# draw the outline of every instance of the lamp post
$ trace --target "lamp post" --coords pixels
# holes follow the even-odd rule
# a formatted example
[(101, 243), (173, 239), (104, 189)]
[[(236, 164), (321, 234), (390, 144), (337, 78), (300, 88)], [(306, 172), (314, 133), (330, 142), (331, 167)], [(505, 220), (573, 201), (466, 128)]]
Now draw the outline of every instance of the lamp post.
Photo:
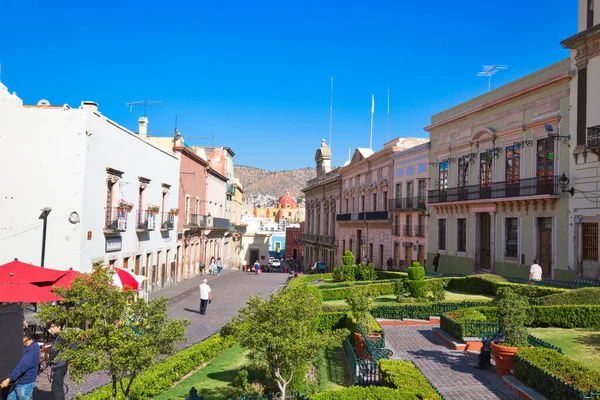
[(45, 256), (46, 239), (47, 233), (47, 219), (52, 209), (48, 207), (41, 209), (42, 212), (38, 218), (43, 220), (42, 246), (41, 253), (41, 261), (40, 266), (44, 268)]

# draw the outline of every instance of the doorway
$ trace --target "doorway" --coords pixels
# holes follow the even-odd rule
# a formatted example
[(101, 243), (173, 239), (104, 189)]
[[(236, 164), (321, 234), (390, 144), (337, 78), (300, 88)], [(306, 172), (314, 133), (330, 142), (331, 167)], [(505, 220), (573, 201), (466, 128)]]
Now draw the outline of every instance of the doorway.
[(412, 265), (412, 245), (408, 245), (410, 246), (405, 246), (405, 264), (406, 268), (411, 267)]
[(385, 246), (381, 245), (379, 247), (379, 267), (382, 271), (383, 270), (384, 260), (384, 247)]
[(490, 264), (491, 258), (491, 242), (490, 233), (491, 227), (491, 217), (489, 213), (479, 213), (479, 225), (480, 229), (479, 236), (479, 255), (480, 253), (478, 269), (480, 270), (489, 271), (491, 268)]
[(356, 251), (357, 261), (358, 259), (360, 263), (361, 262), (363, 257), (361, 250), (362, 238), (362, 232), (361, 230), (357, 230), (357, 236), (356, 234), (357, 239), (356, 244)]
[(298, 260), (298, 252), (296, 248), (295, 248), (293, 249), (292, 250), (292, 259), (294, 260)]
[[(259, 261), (259, 250), (250, 250), (250, 259), (248, 264), (250, 265), (254, 265), (254, 264), (258, 259)], [(260, 264), (260, 261), (259, 262)]]
[(550, 278), (552, 277), (551, 271), (552, 263), (552, 225), (553, 221), (552, 218), (538, 218), (538, 254), (539, 258), (538, 263), (542, 267), (543, 277)]

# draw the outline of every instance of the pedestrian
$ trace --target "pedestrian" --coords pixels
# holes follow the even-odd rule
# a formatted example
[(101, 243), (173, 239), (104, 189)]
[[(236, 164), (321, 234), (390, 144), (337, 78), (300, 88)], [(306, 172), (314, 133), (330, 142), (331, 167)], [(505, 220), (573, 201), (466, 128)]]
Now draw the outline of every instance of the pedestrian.
[(434, 258), (433, 261), (434, 270), (437, 274), (439, 263), (440, 257), (441, 257), (440, 253), (437, 253)]
[(60, 334), (64, 326), (63, 322), (52, 321), (49, 328), (49, 331), (53, 338), (50, 353), (46, 365), (51, 367), (52, 384), (51, 389), (55, 400), (65, 400), (64, 380), (67, 370), (67, 365), (66, 361), (56, 357), (61, 353), (61, 352), (66, 342), (61, 336)]
[(258, 260), (257, 259), (253, 267), (256, 275), (260, 273), (260, 265)]
[(392, 257), (389, 257), (386, 263), (387, 269), (390, 270), (392, 269), (393, 260)]
[(221, 270), (222, 272), (223, 265), (222, 261), (220, 257), (219, 256), (216, 262), (217, 270), (217, 276), (220, 276)]
[(532, 264), (530, 268), (529, 280), (533, 282), (533, 281), (540, 282), (542, 279), (542, 270), (541, 266), (537, 263), (537, 259), (534, 259)]
[(368, 264), (369, 262), (369, 258), (365, 255), (362, 261), (363, 263), (364, 264)]
[(34, 341), (32, 332), (28, 329), (23, 329), (23, 340), (24, 352), (22, 357), (18, 364), (7, 378), (0, 383), (0, 389), (4, 389), (12, 383), (7, 400), (31, 400), (33, 397), (33, 392), (35, 387), (40, 358), (40, 347), (38, 343)]
[(210, 274), (216, 274), (217, 267), (216, 266), (216, 261), (214, 257), (212, 257), (210, 262), (209, 271)]
[(200, 312), (201, 316), (206, 314), (207, 305), (211, 302), (212, 298), (211, 289), (209, 285), (207, 283), (207, 279), (204, 279), (202, 283), (202, 284), (199, 285), (200, 293)]

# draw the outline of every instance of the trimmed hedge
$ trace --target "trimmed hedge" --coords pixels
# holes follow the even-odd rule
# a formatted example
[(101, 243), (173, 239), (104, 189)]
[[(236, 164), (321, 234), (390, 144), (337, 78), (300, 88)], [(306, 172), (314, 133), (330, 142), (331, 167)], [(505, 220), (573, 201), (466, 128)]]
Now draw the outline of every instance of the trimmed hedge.
[(576, 304), (600, 305), (600, 288), (593, 288), (588, 288), (574, 289), (567, 292), (550, 295), (540, 299), (542, 305), (547, 305), (545, 306), (553, 305)]
[(428, 282), (424, 280), (406, 280), (406, 283), (411, 296), (412, 297), (418, 299), (422, 299), (426, 297), (428, 292), (429, 288)]
[(533, 320), (531, 326), (538, 327), (582, 328), (589, 328), (596, 329), (600, 328), (600, 305), (556, 305), (554, 306), (535, 306), (530, 309)]
[(419, 267), (413, 266), (408, 268), (408, 279), (411, 280), (424, 280), (425, 275), (425, 271), (423, 267)]
[(568, 289), (557, 288), (511, 283), (507, 281), (503, 278), (497, 275), (489, 274), (482, 274), (463, 277), (446, 278), (447, 282), (447, 290), (452, 290), (474, 294), (492, 295), (496, 295), (499, 288), (508, 286), (513, 288), (522, 295), (535, 298), (547, 296), (554, 294), (567, 292)]
[(329, 289), (342, 288), (353, 286), (360, 286), (376, 284), (387, 283), (395, 283), (401, 279), (387, 279), (385, 280), (368, 281), (336, 282), (327, 282), (319, 284), (313, 286), (321, 290)]
[(389, 388), (400, 389), (407, 398), (432, 400), (437, 399), (441, 399), (441, 397), (422, 373), (412, 362), (397, 360), (382, 359), (379, 362), (381, 376), (380, 381), (381, 385)]
[(374, 306), (370, 313), (376, 318), (393, 319), (420, 319), (425, 320), (432, 316), (439, 316), (447, 312), (468, 307), (482, 307), (490, 302), (445, 302), (418, 303), (412, 304), (401, 304), (389, 306)]
[(327, 391), (310, 396), (310, 400), (413, 400), (416, 398), (411, 395), (405, 395), (402, 390), (385, 387), (371, 386), (366, 387), (356, 386), (352, 386), (350, 387), (333, 391)]
[[(236, 342), (231, 338), (224, 338), (218, 333), (200, 342), (186, 348), (169, 357), (160, 360), (139, 374), (133, 383), (131, 388), (129, 397), (131, 400), (152, 398), (171, 388), (173, 384), (189, 373), (195, 370), (201, 365), (209, 361), (217, 356), (227, 349), (233, 346)], [(80, 398), (88, 400), (105, 400), (112, 397), (112, 384), (102, 386), (102, 387)], [(125, 399), (122, 393), (119, 389), (117, 399)]]
[(408, 274), (406, 272), (386, 271), (381, 271), (377, 270), (376, 273), (378, 277), (378, 280), (382, 280), (391, 279), (395, 280), (396, 279), (400, 279), (407, 278)]
[(514, 369), (514, 374), (517, 379), (549, 398), (573, 399), (581, 397), (567, 385), (572, 385), (587, 395), (591, 388), (600, 388), (600, 372), (589, 369), (579, 362), (562, 355), (556, 351), (539, 347), (537, 348), (525, 348), (518, 351), (515, 358)]
[(325, 289), (321, 290), (322, 296), (323, 301), (331, 300), (339, 300), (346, 299), (352, 291), (356, 290), (358, 286), (372, 296), (376, 296), (394, 294), (394, 282), (389, 282), (387, 283), (376, 283), (368, 285), (352, 285), (350, 286), (332, 289)]
[[(356, 332), (356, 321), (349, 312), (322, 312), (316, 320), (315, 324), (317, 331), (322, 332), (326, 331), (346, 328), (352, 332)], [(371, 329), (373, 332), (382, 333), (383, 329), (375, 319), (374, 317), (371, 317)]]
[(320, 280), (321, 279), (325, 280), (329, 280), (333, 279), (333, 273), (326, 273), (324, 274), (314, 274), (299, 276), (291, 279), (287, 286), (288, 287), (294, 287), (300, 285), (309, 283), (312, 281)]

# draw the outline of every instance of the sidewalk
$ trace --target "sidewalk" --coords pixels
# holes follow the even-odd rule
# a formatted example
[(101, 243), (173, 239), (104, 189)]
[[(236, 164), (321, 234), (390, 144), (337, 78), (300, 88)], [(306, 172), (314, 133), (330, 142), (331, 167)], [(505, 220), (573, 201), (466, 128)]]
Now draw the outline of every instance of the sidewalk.
[(167, 297), (170, 303), (176, 301), (186, 296), (195, 290), (197, 290), (203, 279), (207, 279), (209, 283), (226, 275), (232, 273), (238, 273), (238, 269), (223, 269), (220, 277), (210, 274), (206, 272), (202, 275), (197, 276), (152, 292), (148, 294), (148, 299), (153, 300), (162, 297)]

